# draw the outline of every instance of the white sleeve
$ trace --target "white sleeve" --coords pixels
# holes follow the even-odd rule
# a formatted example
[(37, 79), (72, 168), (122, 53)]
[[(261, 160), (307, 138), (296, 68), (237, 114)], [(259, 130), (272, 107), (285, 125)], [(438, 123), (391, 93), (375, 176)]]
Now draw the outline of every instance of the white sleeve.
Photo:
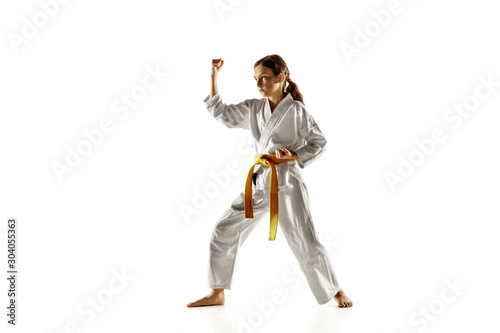
[(249, 129), (250, 101), (252, 100), (246, 100), (240, 103), (236, 104), (228, 104), (223, 103), (222, 98), (218, 91), (210, 100), (210, 95), (207, 96), (204, 101), (206, 107), (210, 114), (218, 121), (224, 125), (229, 128), (238, 128)]
[(317, 124), (307, 111), (303, 107), (303, 112), (302, 123), (300, 129), (300, 136), (305, 139), (305, 145), (294, 151), (298, 156), (297, 162), (300, 167), (303, 168), (309, 165), (324, 153), (326, 148), (327, 141)]

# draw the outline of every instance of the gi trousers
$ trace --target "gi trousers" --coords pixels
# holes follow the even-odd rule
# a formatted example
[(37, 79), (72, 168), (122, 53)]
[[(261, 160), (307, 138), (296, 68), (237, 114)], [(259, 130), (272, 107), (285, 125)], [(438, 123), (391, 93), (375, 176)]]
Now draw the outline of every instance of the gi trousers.
[[(309, 206), (309, 198), (306, 186), (294, 176), (290, 176), (291, 188), (279, 191), (279, 211), (278, 224), (288, 244), (299, 263), (301, 269), (315, 298), (320, 305), (329, 302), (340, 289), (335, 273), (324, 247), (319, 241), (313, 223)], [(217, 289), (221, 288), (230, 289), (238, 250), (243, 244), (249, 235), (270, 209), (269, 204), (269, 190), (257, 189), (254, 185), (252, 192), (254, 218), (245, 218), (244, 199), (244, 191), (232, 202), (231, 206), (218, 221), (213, 230), (210, 243), (208, 280), (210, 288)]]

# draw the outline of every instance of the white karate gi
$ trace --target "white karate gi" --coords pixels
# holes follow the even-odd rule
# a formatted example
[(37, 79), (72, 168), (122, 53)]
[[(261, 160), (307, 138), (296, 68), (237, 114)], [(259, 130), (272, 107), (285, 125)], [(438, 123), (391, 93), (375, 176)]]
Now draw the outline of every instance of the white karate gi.
[[(279, 189), (279, 205), (278, 224), (298, 262), (318, 303), (324, 304), (331, 300), (340, 288), (332, 266), (323, 245), (319, 242), (310, 213), (308, 192), (300, 170), (314, 161), (325, 151), (327, 141), (314, 120), (308, 113), (303, 103), (292, 98), (288, 93), (271, 114), (268, 98), (249, 99), (237, 104), (224, 104), (218, 91), (209, 102), (210, 96), (206, 97), (204, 101), (206, 108), (214, 118), (229, 128), (241, 128), (249, 130), (254, 138), (253, 145), (257, 154), (275, 154), (275, 150), (283, 147), (299, 155), (297, 160), (276, 165)], [(250, 233), (269, 211), (271, 168), (258, 164), (253, 171), (258, 174), (256, 184), (252, 190), (254, 218), (245, 219), (244, 191), (232, 202), (231, 206), (218, 221), (213, 231), (210, 243), (210, 257), (208, 277), (210, 288), (219, 288), (230, 289), (238, 249), (244, 242)]]

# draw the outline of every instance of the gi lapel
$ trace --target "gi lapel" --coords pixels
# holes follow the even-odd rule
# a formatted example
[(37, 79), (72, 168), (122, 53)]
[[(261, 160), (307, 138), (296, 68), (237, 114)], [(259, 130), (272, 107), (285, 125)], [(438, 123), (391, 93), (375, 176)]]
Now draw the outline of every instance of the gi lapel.
[[(293, 101), (293, 98), (289, 92), (278, 105), (271, 115), (267, 122), (264, 130), (261, 135), (259, 142), (259, 146), (262, 151), (269, 140), (271, 135), (286, 113), (290, 107)], [(266, 103), (270, 103), (267, 100)], [(262, 153), (267, 153), (266, 151)]]

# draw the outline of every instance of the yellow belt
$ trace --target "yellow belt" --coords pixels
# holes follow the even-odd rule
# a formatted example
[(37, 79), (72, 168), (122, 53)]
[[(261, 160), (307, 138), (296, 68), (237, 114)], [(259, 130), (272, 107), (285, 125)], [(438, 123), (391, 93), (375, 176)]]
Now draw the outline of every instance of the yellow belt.
[(278, 206), (279, 202), (278, 191), (278, 184), (277, 173), (275, 165), (282, 163), (296, 160), (297, 159), (279, 159), (274, 155), (269, 155), (255, 154), (255, 164), (250, 169), (247, 179), (245, 189), (245, 218), (253, 218), (252, 193), (252, 182), (254, 167), (258, 164), (271, 167), (271, 181), (270, 188), (271, 186), (270, 195), (270, 234), (269, 239), (270, 241), (275, 240), (276, 236), (278, 221)]

